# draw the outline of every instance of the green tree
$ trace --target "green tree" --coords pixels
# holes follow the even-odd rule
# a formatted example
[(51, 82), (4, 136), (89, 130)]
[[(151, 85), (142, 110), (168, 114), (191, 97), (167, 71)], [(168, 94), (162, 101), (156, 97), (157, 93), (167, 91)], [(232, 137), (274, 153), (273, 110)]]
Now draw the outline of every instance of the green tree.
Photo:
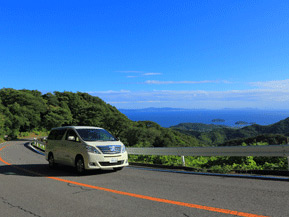
[(130, 123), (130, 122), (124, 115), (118, 114), (118, 115), (114, 113), (111, 112), (103, 116), (102, 123), (103, 123), (102, 126), (112, 133), (114, 135), (119, 138), (128, 127)]
[(72, 121), (72, 115), (68, 107), (64, 105), (66, 104), (65, 103), (61, 103), (62, 105), (62, 107), (58, 107), (50, 106), (49, 107), (48, 113), (43, 116), (43, 124), (45, 128), (49, 130), (54, 127), (57, 127), (65, 125), (70, 125), (70, 124)]
[(74, 118), (74, 122), (76, 125), (93, 126), (100, 126), (102, 122), (102, 118), (103, 114), (102, 109), (97, 105), (89, 105), (89, 106), (81, 108), (75, 116)]

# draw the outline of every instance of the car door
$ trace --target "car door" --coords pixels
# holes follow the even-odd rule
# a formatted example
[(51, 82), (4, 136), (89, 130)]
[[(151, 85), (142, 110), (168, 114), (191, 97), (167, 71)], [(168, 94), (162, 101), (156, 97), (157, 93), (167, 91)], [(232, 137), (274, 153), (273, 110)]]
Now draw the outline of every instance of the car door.
[(55, 140), (53, 142), (53, 151), (54, 157), (58, 164), (59, 163), (63, 163), (64, 159), (63, 154), (63, 149), (65, 141), (64, 140), (64, 134), (65, 136), (66, 129), (60, 129), (56, 131), (55, 136)]
[(65, 144), (63, 150), (63, 155), (65, 162), (65, 164), (74, 166), (74, 163), (76, 155), (80, 153), (79, 148), (80, 150), (81, 142), (78, 136), (74, 130), (73, 129), (69, 129), (67, 132), (65, 139)]

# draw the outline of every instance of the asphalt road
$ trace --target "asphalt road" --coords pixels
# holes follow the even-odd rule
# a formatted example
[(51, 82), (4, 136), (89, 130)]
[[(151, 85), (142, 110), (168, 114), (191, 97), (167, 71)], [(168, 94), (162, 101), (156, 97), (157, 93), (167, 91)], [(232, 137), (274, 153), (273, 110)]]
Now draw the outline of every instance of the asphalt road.
[(17, 141), (15, 142), (8, 142), (0, 145), (0, 216), (6, 217), (29, 216), (43, 217), (48, 216), (90, 216), (122, 216), (129, 217), (142, 216), (146, 217), (153, 216), (179, 216), (183, 217), (194, 216), (247, 216), (251, 217), (266, 216), (284, 217), (289, 216), (289, 182), (265, 180), (208, 176), (143, 170), (137, 167), (129, 167), (117, 172), (109, 171), (96, 171), (90, 172), (84, 176), (77, 176), (72, 168), (61, 166), (54, 170), (49, 169), (46, 161), (43, 156), (34, 152), (26, 145), (27, 141)]

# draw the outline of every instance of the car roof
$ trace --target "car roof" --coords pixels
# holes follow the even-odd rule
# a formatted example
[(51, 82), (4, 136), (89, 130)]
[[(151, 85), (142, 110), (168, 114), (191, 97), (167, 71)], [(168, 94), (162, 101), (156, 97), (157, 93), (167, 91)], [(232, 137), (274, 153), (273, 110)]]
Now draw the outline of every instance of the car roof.
[(104, 128), (89, 126), (64, 126), (62, 127), (53, 128), (50, 130), (54, 130), (67, 129), (76, 129), (74, 130), (81, 129), (102, 129)]

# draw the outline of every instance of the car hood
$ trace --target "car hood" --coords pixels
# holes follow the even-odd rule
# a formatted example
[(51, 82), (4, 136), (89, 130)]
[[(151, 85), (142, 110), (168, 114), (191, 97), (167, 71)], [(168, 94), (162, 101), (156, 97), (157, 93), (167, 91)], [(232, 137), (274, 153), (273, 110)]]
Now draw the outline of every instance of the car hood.
[(101, 146), (117, 145), (122, 145), (124, 144), (120, 141), (95, 141), (91, 142), (85, 142), (86, 144), (92, 146), (96, 147)]

